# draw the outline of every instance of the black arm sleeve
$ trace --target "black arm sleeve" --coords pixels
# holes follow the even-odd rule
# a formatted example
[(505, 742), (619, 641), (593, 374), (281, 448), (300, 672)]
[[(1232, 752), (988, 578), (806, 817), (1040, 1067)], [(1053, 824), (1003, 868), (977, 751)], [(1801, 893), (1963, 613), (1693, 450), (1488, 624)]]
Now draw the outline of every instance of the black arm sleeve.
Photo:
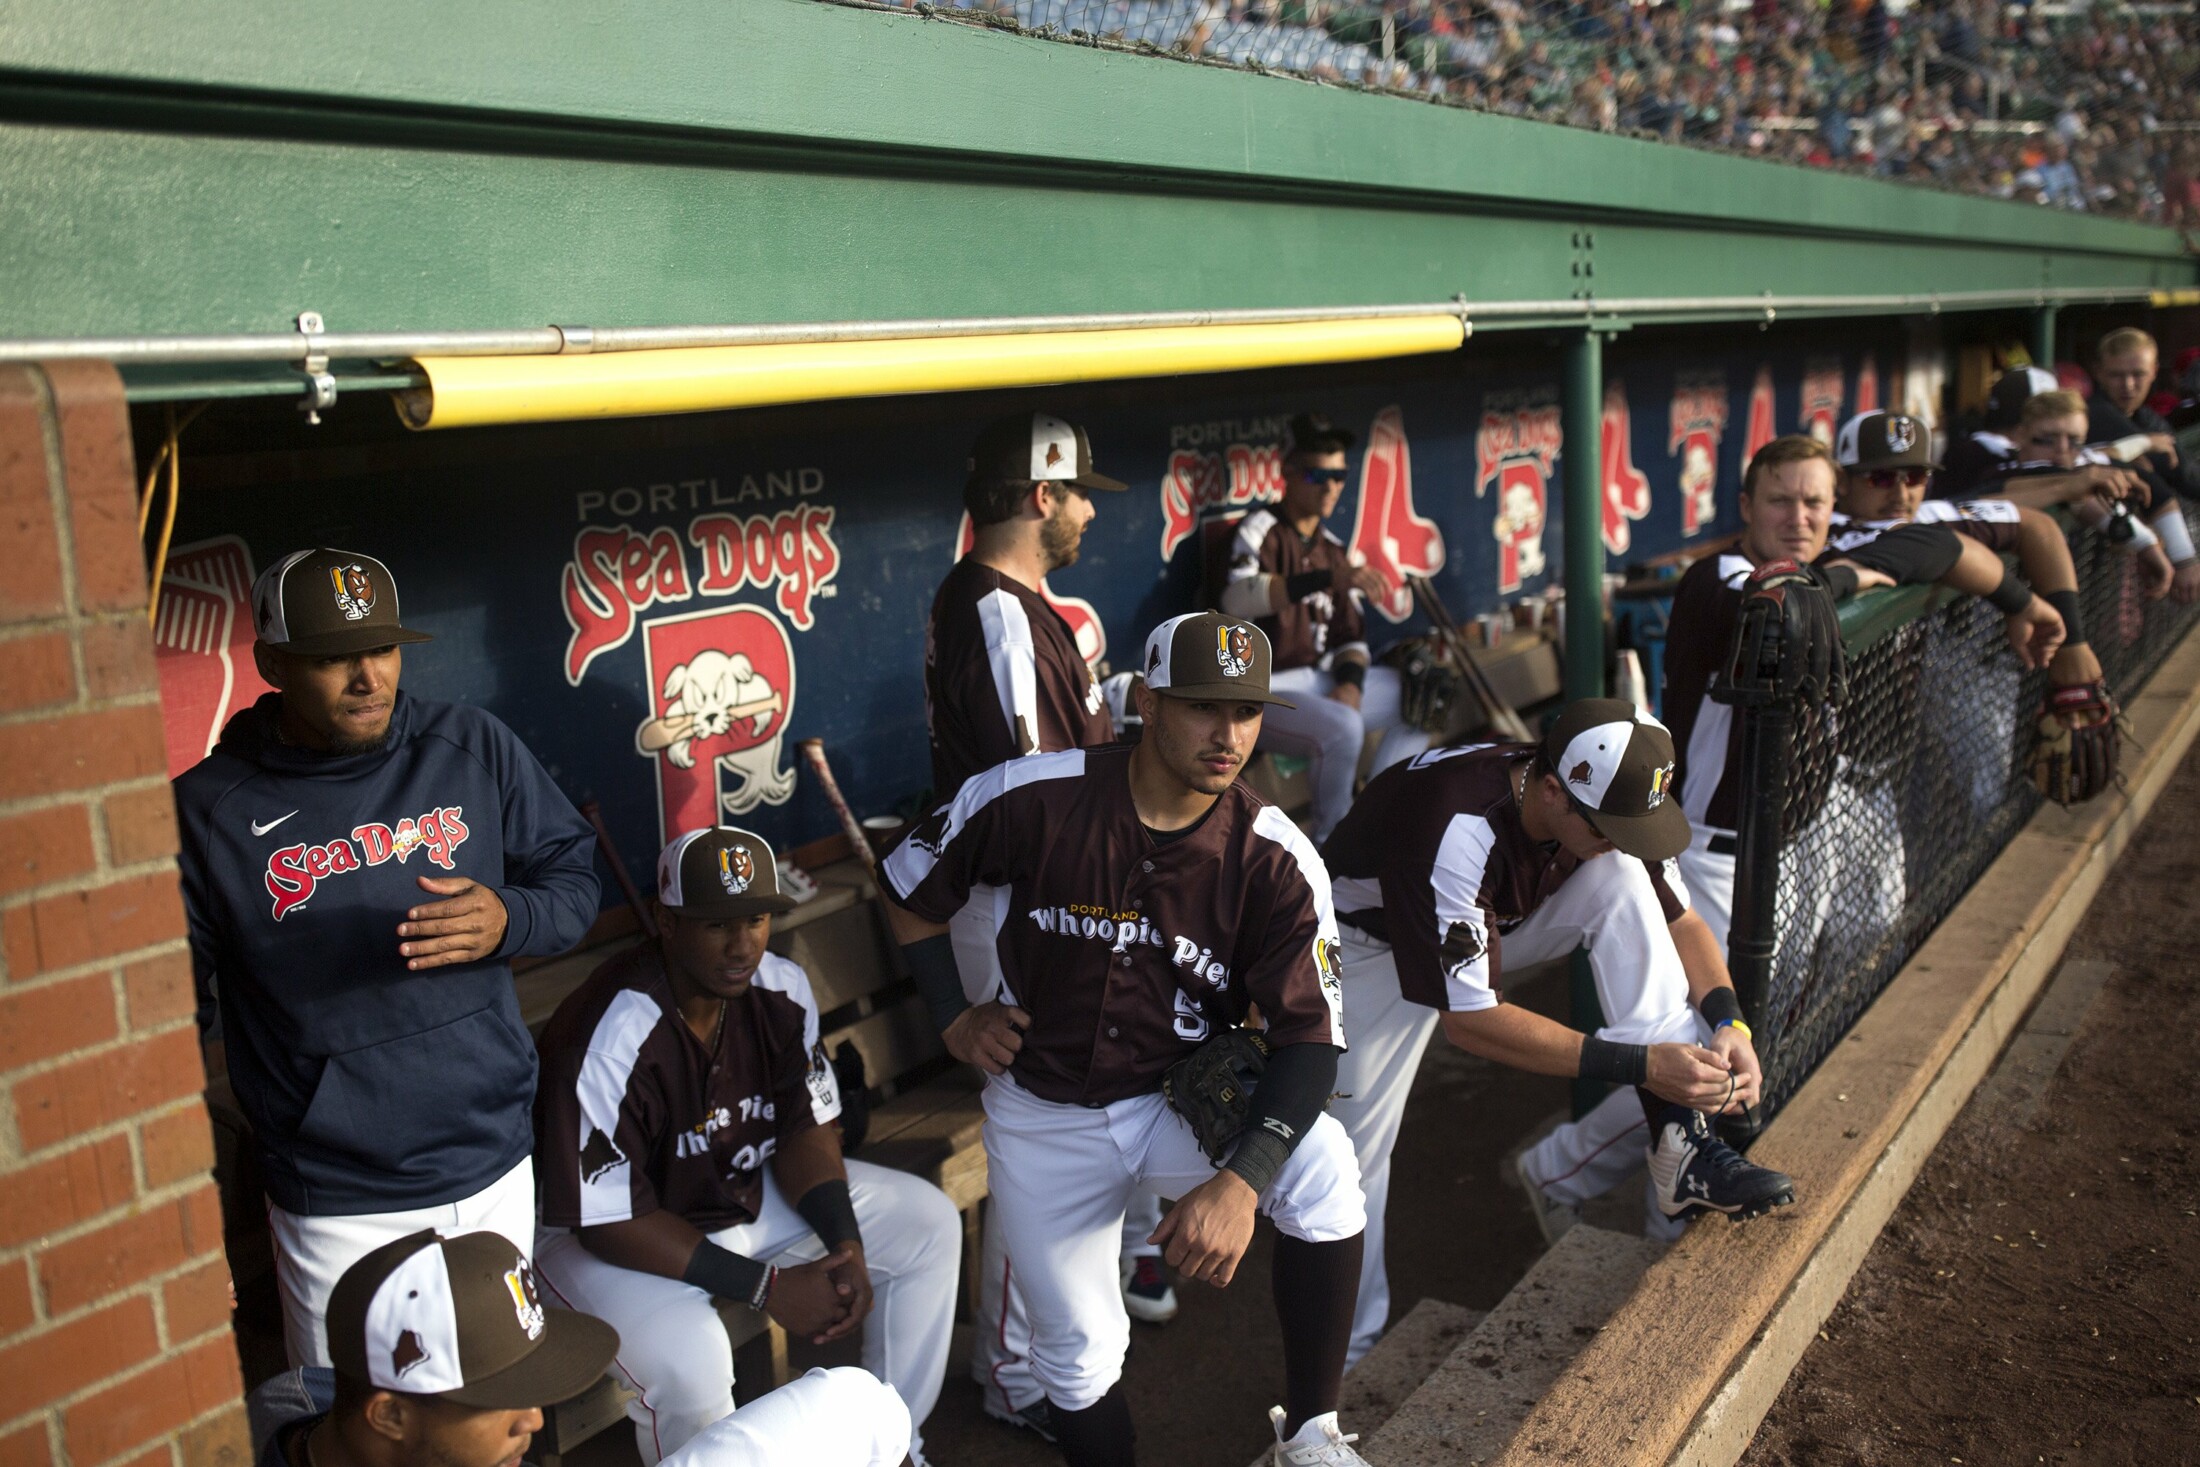
[(901, 946), (905, 962), (915, 984), (926, 1003), (936, 1028), (942, 1031), (971, 1006), (964, 994), (950, 936), (938, 935)]
[(1841, 559), (1887, 575), (1902, 585), (1930, 584), (1936, 582), (1954, 566), (1961, 554), (1961, 544), (1954, 529), (1944, 524), (1906, 524), (1888, 530), (1867, 543), (1823, 559)]
[(1322, 1111), (1335, 1087), (1340, 1051), (1328, 1044), (1302, 1043), (1282, 1046), (1272, 1055), (1251, 1096), (1247, 1127), (1225, 1169), (1238, 1173), (1257, 1193), (1264, 1191)]
[(1302, 600), (1320, 591), (1329, 589), (1332, 583), (1332, 575), (1328, 570), (1315, 569), (1298, 573), (1285, 578), (1286, 595), (1292, 602)]

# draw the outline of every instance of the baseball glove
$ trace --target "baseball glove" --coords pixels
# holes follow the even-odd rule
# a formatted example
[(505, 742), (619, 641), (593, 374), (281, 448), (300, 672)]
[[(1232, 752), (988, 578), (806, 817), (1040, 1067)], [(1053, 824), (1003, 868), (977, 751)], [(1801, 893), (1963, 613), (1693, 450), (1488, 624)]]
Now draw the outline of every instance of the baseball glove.
[(2067, 806), (2085, 802), (2119, 781), (2120, 744), (2125, 728), (2122, 712), (2104, 684), (2095, 683), (2050, 689), (2045, 700), (2029, 762), (2031, 781), (2045, 797)]
[(1247, 1125), (1252, 1088), (1264, 1072), (1270, 1047), (1260, 1035), (1244, 1028), (1233, 1028), (1213, 1038), (1170, 1067), (1164, 1074), (1161, 1091), (1171, 1107), (1189, 1123), (1200, 1145), (1215, 1166), (1221, 1167), (1230, 1146)]
[(1406, 724), (1419, 730), (1439, 734), (1447, 732), (1462, 682), (1442, 648), (1427, 638), (1414, 638), (1403, 644), (1391, 659), (1400, 676), (1401, 717)]
[(1819, 571), (1781, 559), (1758, 566), (1744, 587), (1724, 681), (1727, 694), (1718, 701), (1756, 703), (1800, 698), (1838, 706), (1847, 695), (1846, 655), (1833, 596)]

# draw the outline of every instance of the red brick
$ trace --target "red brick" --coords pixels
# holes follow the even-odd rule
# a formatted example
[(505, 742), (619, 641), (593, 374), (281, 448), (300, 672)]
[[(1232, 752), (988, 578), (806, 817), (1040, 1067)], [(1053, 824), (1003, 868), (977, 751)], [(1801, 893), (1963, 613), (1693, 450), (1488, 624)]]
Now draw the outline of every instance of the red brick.
[(138, 961), (124, 968), (127, 1024), (135, 1031), (147, 1032), (195, 1013), (196, 997), (189, 953), (181, 950)]
[(45, 1420), (38, 1420), (0, 1440), (0, 1467), (50, 1467), (51, 1460), (48, 1428)]
[(84, 613), (144, 608), (147, 598), (147, 579), (143, 551), (137, 529), (136, 472), (126, 406), (118, 371), (107, 362), (71, 361), (40, 363), (50, 389), (59, 432), (66, 495), (75, 545), (77, 608)]
[(136, 1195), (134, 1169), (126, 1136), (112, 1136), (76, 1149), (52, 1160), (36, 1163), (9, 1174), (5, 1188), (0, 1188), (0, 1247), (10, 1248), (89, 1219), (130, 1202)]
[(0, 897), (92, 871), (96, 863), (88, 810), (83, 804), (50, 807), (0, 819)]
[(241, 1396), (242, 1382), (233, 1337), (227, 1334), (182, 1352), (82, 1400), (68, 1410), (64, 1418), (64, 1437), (73, 1463), (97, 1464), (137, 1445), (173, 1431), (200, 1414)]
[(212, 1169), (215, 1157), (211, 1125), (203, 1102), (197, 1100), (182, 1110), (146, 1121), (140, 1129), (147, 1189), (158, 1189)]
[(231, 1312), (229, 1268), (225, 1259), (218, 1257), (200, 1267), (182, 1274), (164, 1284), (163, 1295), (167, 1337), (172, 1342), (185, 1342), (229, 1324)]
[(22, 366), (0, 366), (0, 621), (13, 622), (63, 613), (65, 605), (59, 543), (53, 516), (40, 395), (32, 372)]
[(11, 977), (18, 981), (46, 972), (107, 958), (183, 936), (185, 925), (178, 875), (164, 870), (114, 880), (103, 886), (57, 893), (36, 899), (0, 914), (0, 934)]
[(12, 712), (75, 700), (76, 678), (70, 641), (65, 633), (51, 632), (0, 641), (0, 712)]
[(26, 990), (0, 989), (0, 1071), (9, 1071), (46, 1059), (89, 1048), (114, 1037), (116, 1030), (111, 977), (103, 973)]
[(131, 611), (82, 625), (80, 633), (86, 696), (96, 701), (158, 690), (158, 680), (151, 624), (135, 607)]
[(100, 1311), (32, 1335), (0, 1350), (0, 1421), (74, 1393), (153, 1357), (159, 1348), (152, 1302), (142, 1295)]
[(178, 849), (177, 819), (172, 789), (165, 781), (155, 785), (111, 795), (104, 801), (111, 864), (122, 866), (174, 855)]
[(12, 1090), (18, 1133), (25, 1147), (34, 1151), (89, 1130), (156, 1109), (204, 1091), (204, 1072), (195, 1031), (178, 1029), (19, 1080)]
[(64, 1315), (158, 1275), (175, 1269), (194, 1257), (220, 1246), (221, 1224), (217, 1197), (208, 1185), (171, 1202), (155, 1206), (98, 1229), (44, 1249), (36, 1257), (36, 1267), (49, 1314)]
[(177, 1439), (182, 1461), (188, 1467), (250, 1467), (252, 1459), (248, 1424), (244, 1406), (240, 1402), (181, 1434)]
[(17, 1259), (0, 1266), (0, 1340), (8, 1339), (28, 1328), (35, 1322), (35, 1308), (30, 1285), (27, 1260)]
[(165, 773), (167, 760), (158, 703), (144, 703), (0, 727), (0, 802), (75, 790)]

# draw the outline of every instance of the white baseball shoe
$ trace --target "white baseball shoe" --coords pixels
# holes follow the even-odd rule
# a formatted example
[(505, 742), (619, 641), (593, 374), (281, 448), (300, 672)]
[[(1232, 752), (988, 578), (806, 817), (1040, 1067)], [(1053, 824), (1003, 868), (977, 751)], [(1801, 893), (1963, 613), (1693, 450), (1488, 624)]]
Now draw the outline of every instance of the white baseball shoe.
[(1528, 1169), (1527, 1163), (1528, 1151), (1523, 1150), (1511, 1159), (1508, 1169), (1524, 1193), (1547, 1246), (1554, 1246), (1564, 1234), (1582, 1220), (1579, 1205), (1551, 1199)]
[(1357, 1434), (1340, 1433), (1336, 1412), (1331, 1412), (1307, 1420), (1296, 1435), (1287, 1440), (1282, 1436), (1286, 1415), (1282, 1406), (1273, 1406), (1268, 1414), (1276, 1439), (1272, 1456), (1272, 1467), (1371, 1467), (1350, 1445), (1358, 1439)]

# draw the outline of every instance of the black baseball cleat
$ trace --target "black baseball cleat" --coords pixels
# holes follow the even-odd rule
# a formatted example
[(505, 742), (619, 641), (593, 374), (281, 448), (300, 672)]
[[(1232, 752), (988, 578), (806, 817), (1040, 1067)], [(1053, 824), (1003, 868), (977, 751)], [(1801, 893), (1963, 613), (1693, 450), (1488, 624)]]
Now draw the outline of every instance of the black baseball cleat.
[(1058, 1442), (1052, 1419), (1050, 1402), (1043, 1397), (1024, 1407), (1006, 1411), (997, 1408), (990, 1398), (983, 1403), (983, 1410), (986, 1415), (1007, 1425), (1032, 1431), (1049, 1444)]
[(1662, 1118), (1657, 1141), (1648, 1162), (1660, 1210), (1669, 1218), (1681, 1218), (1698, 1211), (1723, 1213), (1736, 1223), (1795, 1201), (1794, 1183), (1787, 1175), (1750, 1163), (1717, 1135), (1706, 1115), (1692, 1109), (1669, 1107)]

